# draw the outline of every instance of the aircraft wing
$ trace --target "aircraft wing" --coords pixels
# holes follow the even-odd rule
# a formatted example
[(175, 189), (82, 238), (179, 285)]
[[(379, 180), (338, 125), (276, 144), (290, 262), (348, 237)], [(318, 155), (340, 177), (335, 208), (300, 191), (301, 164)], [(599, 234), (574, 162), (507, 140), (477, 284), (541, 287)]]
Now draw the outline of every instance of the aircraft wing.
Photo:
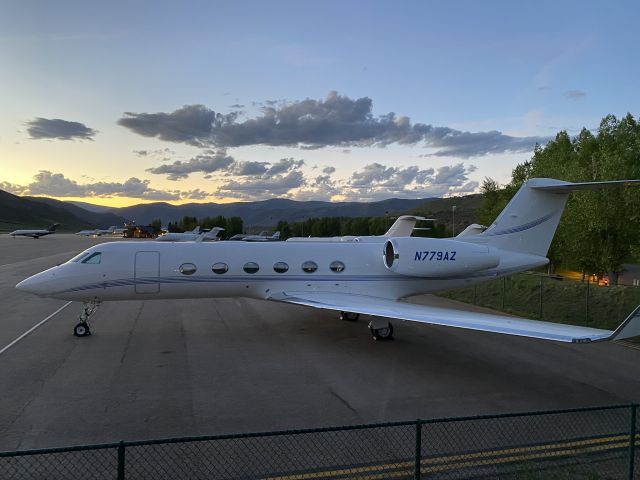
[(584, 343), (607, 340), (616, 340), (640, 335), (640, 306), (614, 331), (532, 320), (495, 314), (479, 313), (412, 304), (406, 302), (353, 294), (310, 292), (284, 292), (269, 299), (273, 300), (323, 309), (351, 312), (438, 325), (529, 337), (563, 342)]

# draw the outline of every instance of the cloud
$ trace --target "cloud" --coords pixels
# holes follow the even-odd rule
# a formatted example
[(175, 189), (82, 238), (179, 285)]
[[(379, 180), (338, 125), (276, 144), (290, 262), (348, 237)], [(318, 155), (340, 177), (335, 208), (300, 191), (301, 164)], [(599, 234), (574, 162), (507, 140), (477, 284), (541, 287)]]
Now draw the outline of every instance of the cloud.
[(467, 175), (475, 170), (474, 166), (465, 167), (462, 163), (449, 166), (443, 166), (436, 169), (431, 168), (421, 169), (417, 166), (403, 167), (390, 167), (377, 163), (372, 163), (353, 173), (346, 183), (334, 189), (334, 194), (353, 201), (374, 201), (392, 197), (409, 198), (424, 198), (440, 196), (449, 196), (454, 194), (473, 193), (479, 186), (478, 182), (469, 180)]
[(271, 176), (265, 175), (240, 181), (234, 180), (226, 183), (218, 188), (218, 193), (224, 196), (247, 200), (259, 200), (288, 195), (290, 190), (298, 188), (305, 185), (306, 181), (302, 172), (298, 170), (294, 170), (284, 175)]
[(27, 185), (22, 186), (9, 184), (5, 182), (0, 183), (0, 188), (5, 189), (19, 195), (43, 195), (57, 197), (126, 197), (150, 200), (178, 200), (182, 198), (197, 199), (202, 199), (211, 195), (198, 189), (182, 192), (178, 190), (160, 190), (151, 188), (149, 180), (142, 180), (134, 176), (123, 182), (105, 182), (79, 183), (66, 177), (61, 173), (55, 173), (44, 170), (34, 176), (34, 181)]
[(587, 93), (583, 91), (579, 90), (571, 90), (564, 92), (564, 95), (567, 99), (576, 101), (583, 100), (587, 95)]
[(201, 172), (206, 174), (204, 178), (211, 178), (211, 173), (220, 173), (225, 175), (248, 176), (258, 176), (262, 175), (275, 176), (298, 168), (304, 165), (304, 160), (296, 160), (292, 158), (284, 158), (275, 163), (254, 161), (242, 161), (236, 160), (231, 156), (227, 155), (226, 150), (222, 149), (215, 152), (211, 151), (205, 154), (199, 155), (184, 162), (179, 160), (172, 163), (150, 168), (146, 171), (155, 174), (165, 174), (169, 180), (177, 180), (188, 177), (192, 173)]
[(0, 183), (0, 190), (16, 195), (22, 195), (24, 190), (24, 186), (19, 185), (4, 181), (3, 181), (1, 182)]
[(159, 157), (169, 155), (174, 155), (175, 153), (174, 151), (168, 148), (158, 149), (149, 150), (147, 149), (133, 150), (134, 154), (139, 157)]
[(163, 140), (200, 146), (211, 133), (212, 126), (217, 117), (223, 118), (223, 116), (217, 115), (211, 110), (202, 105), (188, 105), (169, 113), (139, 113), (125, 112), (123, 117), (118, 120), (118, 124), (127, 128), (140, 135), (147, 137), (157, 137)]
[(85, 140), (92, 140), (94, 136), (99, 132), (79, 122), (68, 121), (60, 119), (49, 119), (38, 117), (26, 123), (27, 127), (27, 131), (31, 139), (47, 139), (70, 140), (76, 139)]
[(401, 198), (423, 198), (447, 196), (474, 193), (479, 189), (479, 182), (468, 179), (468, 175), (477, 169), (472, 165), (466, 166), (462, 163), (436, 168), (421, 168), (417, 166), (401, 167), (388, 166), (378, 163), (371, 163), (356, 171), (347, 180), (333, 180), (330, 174), (320, 175), (305, 182), (301, 187), (296, 190), (289, 192), (289, 196), (297, 200), (337, 200), (360, 201), (376, 201), (394, 197)]
[(170, 113), (127, 113), (117, 123), (141, 135), (194, 145), (224, 148), (259, 145), (298, 147), (304, 149), (315, 149), (331, 146), (356, 147), (421, 144), (425, 147), (438, 149), (434, 156), (456, 156), (466, 158), (494, 153), (531, 151), (536, 143), (546, 143), (550, 137), (513, 137), (497, 131), (481, 132), (466, 132), (446, 127), (438, 127), (421, 123), (412, 123), (407, 116), (398, 116), (393, 112), (376, 117), (372, 113), (373, 101), (367, 97), (352, 99), (331, 91), (324, 100), (305, 99), (301, 101), (274, 103), (265, 102), (261, 109), (261, 115), (239, 122), (239, 111), (223, 115), (215, 112), (202, 105), (188, 105)]
[(325, 175), (329, 175), (333, 174), (336, 170), (335, 167), (329, 166), (325, 167), (324, 167), (322, 171)]
[(199, 155), (185, 162), (179, 160), (172, 163), (159, 166), (147, 169), (148, 172), (155, 174), (166, 174), (169, 180), (178, 180), (182, 178), (187, 178), (190, 173), (197, 172), (203, 172), (208, 174), (219, 171), (225, 171), (236, 162), (233, 157), (226, 155), (226, 150), (221, 150), (208, 154)]

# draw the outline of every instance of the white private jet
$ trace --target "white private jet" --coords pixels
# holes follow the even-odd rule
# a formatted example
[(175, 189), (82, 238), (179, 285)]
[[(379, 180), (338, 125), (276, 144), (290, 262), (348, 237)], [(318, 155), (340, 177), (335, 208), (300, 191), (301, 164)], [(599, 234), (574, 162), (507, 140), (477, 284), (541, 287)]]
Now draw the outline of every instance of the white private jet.
[(196, 227), (193, 231), (181, 233), (175, 232), (169, 232), (156, 238), (155, 241), (168, 242), (184, 242), (201, 241), (216, 240), (219, 233), (225, 229), (221, 227), (215, 227), (209, 231), (200, 232), (200, 227)]
[[(112, 226), (107, 229), (82, 230), (76, 233), (76, 235), (90, 236), (94, 236), (111, 235), (115, 234), (117, 229), (116, 226)], [(119, 229), (122, 231), (119, 233), (122, 233), (123, 229)]]
[(55, 233), (55, 231), (60, 224), (58, 223), (54, 223), (46, 229), (34, 230), (16, 230), (8, 234), (14, 238), (17, 236), (22, 236), (34, 238), (36, 239), (40, 237)]
[(278, 231), (269, 237), (267, 231), (262, 231), (257, 235), (241, 234), (237, 234), (228, 239), (232, 241), (257, 242), (280, 241), (280, 232)]
[[(551, 179), (531, 179), (523, 185), (492, 225), (483, 231), (447, 239), (395, 236), (366, 237), (365, 241), (267, 242), (182, 242), (120, 242), (95, 245), (65, 263), (30, 277), (15, 286), (20, 290), (46, 297), (84, 302), (84, 310), (74, 330), (75, 335), (84, 336), (90, 333), (88, 321), (101, 301), (228, 297), (244, 297), (295, 304), (343, 312), (343, 318), (356, 320), (359, 314), (373, 315), (369, 327), (375, 339), (391, 338), (394, 330), (388, 318), (566, 342), (583, 343), (640, 336), (640, 306), (614, 331), (522, 319), (495, 314), (484, 314), (411, 304), (402, 301), (404, 297), (473, 285), (548, 264), (547, 253), (570, 192), (624, 186), (640, 186), (640, 180), (582, 183), (573, 183)], [(406, 234), (412, 220), (406, 220), (394, 231)]]

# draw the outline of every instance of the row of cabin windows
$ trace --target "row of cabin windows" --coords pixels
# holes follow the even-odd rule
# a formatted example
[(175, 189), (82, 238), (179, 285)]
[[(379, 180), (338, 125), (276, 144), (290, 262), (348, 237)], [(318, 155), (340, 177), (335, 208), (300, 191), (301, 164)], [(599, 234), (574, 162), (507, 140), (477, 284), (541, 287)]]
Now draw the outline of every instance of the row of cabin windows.
[[(196, 264), (191, 263), (184, 263), (179, 268), (180, 273), (187, 275), (193, 275), (197, 270)], [(318, 265), (312, 261), (306, 261), (300, 266), (305, 273), (313, 273), (318, 269)], [(244, 264), (243, 269), (247, 274), (254, 274), (258, 272), (260, 268), (256, 262), (248, 262)], [(228, 264), (220, 262), (214, 264), (212, 267), (212, 271), (217, 274), (225, 274), (229, 269)], [(329, 266), (330, 270), (336, 273), (339, 273), (345, 270), (345, 264), (340, 261), (333, 261)], [(289, 265), (284, 262), (276, 262), (273, 266), (273, 270), (277, 273), (286, 273), (289, 269)]]

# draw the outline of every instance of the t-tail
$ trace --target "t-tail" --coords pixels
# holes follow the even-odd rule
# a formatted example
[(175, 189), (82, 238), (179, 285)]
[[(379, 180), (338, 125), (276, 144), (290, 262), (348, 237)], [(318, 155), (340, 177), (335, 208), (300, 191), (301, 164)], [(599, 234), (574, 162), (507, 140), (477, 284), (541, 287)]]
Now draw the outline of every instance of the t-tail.
[(526, 181), (489, 228), (482, 233), (471, 237), (468, 241), (485, 243), (499, 249), (541, 256), (546, 256), (564, 209), (570, 193), (578, 191), (633, 186), (640, 186), (640, 180), (627, 180), (596, 182), (574, 183), (554, 179), (540, 178), (536, 178)]
[(54, 232), (60, 224), (59, 223), (55, 223), (53, 224), (47, 228), (47, 231), (52, 232)]

